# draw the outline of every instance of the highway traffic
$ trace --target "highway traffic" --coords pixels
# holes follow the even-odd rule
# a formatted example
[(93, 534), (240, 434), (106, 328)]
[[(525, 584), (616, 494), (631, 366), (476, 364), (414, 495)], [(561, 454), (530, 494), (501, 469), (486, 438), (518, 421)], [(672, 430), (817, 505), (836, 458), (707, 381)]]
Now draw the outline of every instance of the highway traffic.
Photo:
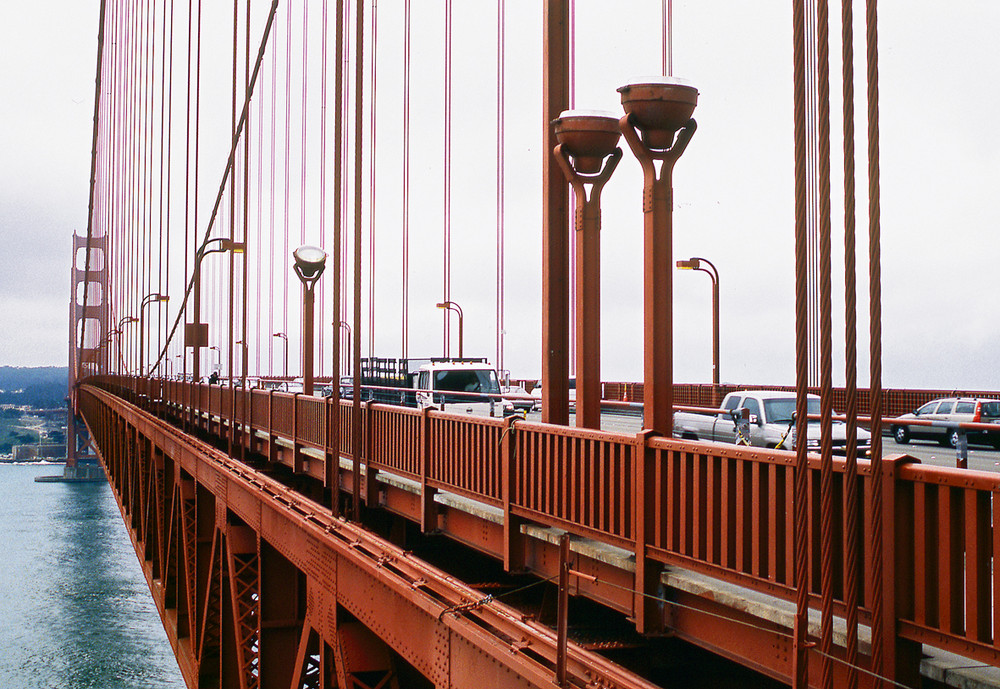
[[(902, 454), (911, 456), (926, 464), (951, 467), (956, 467), (956, 450), (944, 447), (934, 441), (922, 440), (913, 440), (904, 445), (896, 443), (889, 435), (883, 435), (883, 456)], [(1000, 451), (985, 446), (970, 445), (968, 451), (968, 469), (995, 472), (1000, 471)], [(607, 431), (634, 434), (641, 428), (641, 416), (634, 414), (624, 414), (605, 411), (602, 415), (602, 429)], [(531, 421), (541, 421), (541, 415), (539, 411), (528, 412), (526, 418)], [(576, 421), (571, 413), (569, 422), (572, 426)]]

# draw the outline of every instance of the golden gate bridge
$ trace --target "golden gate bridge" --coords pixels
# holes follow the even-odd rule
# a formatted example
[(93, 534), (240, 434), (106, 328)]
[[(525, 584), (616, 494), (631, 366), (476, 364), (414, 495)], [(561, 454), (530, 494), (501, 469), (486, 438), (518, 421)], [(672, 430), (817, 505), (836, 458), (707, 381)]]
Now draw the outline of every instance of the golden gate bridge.
[[(922, 648), (948, 651), (996, 667), (994, 475), (922, 465), (905, 456), (882, 457), (881, 428), (890, 397), (881, 388), (877, 34), (874, 0), (866, 2), (865, 77), (870, 373), (867, 389), (857, 389), (853, 2), (841, 5), (843, 92), (846, 386), (832, 388), (829, 9), (825, 2), (793, 2), (796, 343), (797, 438), (808, 436), (807, 391), (821, 395), (820, 453), (725, 446), (670, 439), (675, 408), (718, 406), (724, 386), (678, 386), (673, 373), (673, 173), (696, 130), (697, 87), (673, 77), (669, 2), (656, 4), (658, 76), (621, 84), (617, 113), (575, 109), (575, 3), (461, 5), (316, 1), (295, 3), (105, 0), (101, 9), (89, 226), (75, 242), (71, 320), (72, 401), (111, 483), (188, 686), (670, 686), (669, 670), (653, 666), (668, 637), (683, 639), (791, 686), (918, 686)], [(478, 417), (363, 399), (362, 362), (389, 340), (402, 360), (437, 336), (409, 318), (431, 282), (443, 322), (441, 350), (451, 360), (454, 305), (467, 299), (494, 307), (496, 363), (504, 371), (512, 174), (507, 138), (524, 92), (511, 77), (511, 36), (541, 36), (538, 179), (541, 219), (542, 420)], [(601, 195), (626, 154), (640, 162), (635, 218), (642, 223), (643, 327), (642, 431), (632, 435), (601, 430)], [(872, 457), (833, 457), (830, 429), (837, 401), (854, 433), (862, 420), (873, 430)], [(399, 218), (376, 223), (387, 163), (394, 168)], [(423, 81), (433, 38), (441, 101), (429, 116)], [(440, 207), (429, 213), (428, 169), (436, 173)], [(288, 363), (290, 347), (301, 349), (301, 391)], [(525, 589), (556, 589), (555, 611)], [(589, 643), (581, 628), (611, 631), (613, 639)], [(445, 555), (434, 565), (433, 534), (446, 537)], [(459, 215), (470, 198), (480, 211), (474, 224)], [(570, 371), (578, 383), (570, 427)], [(396, 103), (395, 115), (379, 114), (387, 97)], [(490, 260), (467, 266), (469, 251)], [(483, 571), (493, 581), (463, 583)], [(477, 48), (462, 59), (455, 45)]]

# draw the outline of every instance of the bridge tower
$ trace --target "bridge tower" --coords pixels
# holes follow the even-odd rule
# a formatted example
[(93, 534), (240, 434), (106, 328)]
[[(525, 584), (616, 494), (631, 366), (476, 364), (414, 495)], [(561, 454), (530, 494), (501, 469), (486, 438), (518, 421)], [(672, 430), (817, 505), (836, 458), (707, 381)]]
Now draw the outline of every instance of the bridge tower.
[(88, 237), (73, 234), (73, 265), (71, 271), (71, 284), (69, 346), (69, 404), (68, 408), (66, 465), (62, 480), (75, 481), (103, 480), (104, 475), (90, 446), (90, 438), (85, 426), (75, 415), (77, 382), (90, 376), (109, 372), (110, 338), (113, 334), (108, 326), (109, 316), (107, 296), (108, 274), (106, 256), (107, 245), (106, 236)]

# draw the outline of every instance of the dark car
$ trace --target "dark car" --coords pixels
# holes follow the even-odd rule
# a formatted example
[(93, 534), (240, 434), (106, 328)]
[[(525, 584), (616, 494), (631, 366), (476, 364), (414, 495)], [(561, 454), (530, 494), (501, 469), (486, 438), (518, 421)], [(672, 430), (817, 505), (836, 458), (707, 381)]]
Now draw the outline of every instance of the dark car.
[[(912, 413), (901, 415), (891, 427), (891, 433), (897, 443), (906, 444), (912, 439), (921, 439), (934, 440), (947, 447), (956, 447), (959, 436), (959, 430), (951, 424), (968, 423), (998, 423), (997, 431), (971, 430), (965, 431), (968, 442), (987, 445), (1000, 449), (1000, 400), (980, 398), (942, 398), (926, 403)], [(938, 422), (936, 425), (916, 425), (898, 422), (909, 419)]]

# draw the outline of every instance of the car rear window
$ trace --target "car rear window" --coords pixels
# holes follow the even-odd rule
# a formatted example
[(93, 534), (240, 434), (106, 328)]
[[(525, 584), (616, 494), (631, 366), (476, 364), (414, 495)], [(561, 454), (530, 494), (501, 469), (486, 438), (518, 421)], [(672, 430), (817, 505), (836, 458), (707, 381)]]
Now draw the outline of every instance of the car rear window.
[(961, 401), (957, 403), (955, 411), (956, 414), (974, 414), (975, 410), (975, 402), (969, 402)]
[(989, 402), (983, 402), (981, 405), (981, 416), (984, 418), (989, 417), (1000, 418), (1000, 401), (993, 401)]

